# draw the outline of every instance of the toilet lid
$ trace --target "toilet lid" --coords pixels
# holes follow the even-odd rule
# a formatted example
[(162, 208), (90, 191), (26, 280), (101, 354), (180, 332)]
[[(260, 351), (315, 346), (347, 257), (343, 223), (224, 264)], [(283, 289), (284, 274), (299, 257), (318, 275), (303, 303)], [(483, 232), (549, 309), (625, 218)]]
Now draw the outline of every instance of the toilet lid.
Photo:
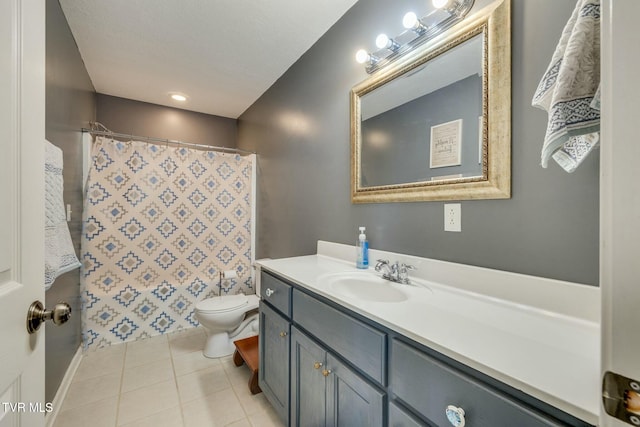
[(227, 296), (209, 298), (201, 301), (196, 304), (196, 310), (203, 312), (220, 312), (233, 310), (247, 304), (248, 300), (247, 296), (241, 294), (236, 295), (225, 295)]

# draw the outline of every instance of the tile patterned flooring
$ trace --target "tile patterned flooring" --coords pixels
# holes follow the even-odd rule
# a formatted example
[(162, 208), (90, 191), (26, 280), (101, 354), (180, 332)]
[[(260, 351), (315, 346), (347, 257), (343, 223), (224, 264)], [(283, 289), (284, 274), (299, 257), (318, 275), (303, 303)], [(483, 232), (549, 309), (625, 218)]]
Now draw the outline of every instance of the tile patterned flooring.
[(208, 359), (201, 354), (206, 336), (201, 327), (172, 334), (160, 336), (86, 353), (74, 377), (53, 427), (113, 427), (118, 426), (191, 427), (222, 426), (245, 427), (278, 427), (283, 425), (263, 394), (251, 395), (247, 385), (251, 372), (245, 365), (236, 368), (230, 356), (219, 359)]

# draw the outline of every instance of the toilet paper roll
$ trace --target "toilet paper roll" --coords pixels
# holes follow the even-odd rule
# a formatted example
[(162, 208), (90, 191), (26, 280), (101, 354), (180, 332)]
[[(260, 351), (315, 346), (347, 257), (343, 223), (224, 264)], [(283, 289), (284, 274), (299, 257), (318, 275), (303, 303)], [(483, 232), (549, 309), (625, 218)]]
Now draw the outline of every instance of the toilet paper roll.
[(227, 270), (222, 272), (222, 278), (225, 279), (233, 279), (238, 277), (237, 272), (234, 270)]

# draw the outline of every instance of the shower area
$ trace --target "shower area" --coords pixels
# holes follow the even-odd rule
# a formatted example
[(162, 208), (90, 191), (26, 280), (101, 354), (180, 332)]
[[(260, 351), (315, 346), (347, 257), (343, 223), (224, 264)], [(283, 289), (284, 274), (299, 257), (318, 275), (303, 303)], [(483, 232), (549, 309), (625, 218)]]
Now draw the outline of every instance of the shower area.
[(255, 293), (252, 263), (254, 258), (255, 154), (236, 150), (138, 137), (125, 138), (121, 135), (102, 131), (92, 131), (91, 152), (85, 190), (81, 252), (82, 337), (84, 349), (94, 349), (198, 326), (194, 311), (197, 301), (215, 296)]

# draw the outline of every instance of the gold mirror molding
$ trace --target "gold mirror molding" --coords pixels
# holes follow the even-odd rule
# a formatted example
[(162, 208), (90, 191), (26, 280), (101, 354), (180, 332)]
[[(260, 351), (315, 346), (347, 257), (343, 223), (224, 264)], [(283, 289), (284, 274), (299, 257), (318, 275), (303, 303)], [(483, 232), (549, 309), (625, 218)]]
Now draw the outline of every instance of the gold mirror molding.
[[(351, 136), (351, 199), (353, 203), (369, 203), (483, 199), (503, 199), (511, 197), (511, 51), (510, 0), (497, 0), (391, 65), (381, 69), (352, 89), (350, 94)], [(362, 98), (384, 85), (412, 75), (442, 55), (477, 37), (481, 40), (482, 48), (482, 96), (482, 118), (478, 125), (479, 137), (479, 172), (473, 176), (449, 176), (446, 172), (438, 179), (397, 183), (365, 185), (362, 178)], [(425, 141), (424, 151), (429, 152), (429, 142)], [(424, 161), (429, 166), (429, 159), (425, 154)]]

